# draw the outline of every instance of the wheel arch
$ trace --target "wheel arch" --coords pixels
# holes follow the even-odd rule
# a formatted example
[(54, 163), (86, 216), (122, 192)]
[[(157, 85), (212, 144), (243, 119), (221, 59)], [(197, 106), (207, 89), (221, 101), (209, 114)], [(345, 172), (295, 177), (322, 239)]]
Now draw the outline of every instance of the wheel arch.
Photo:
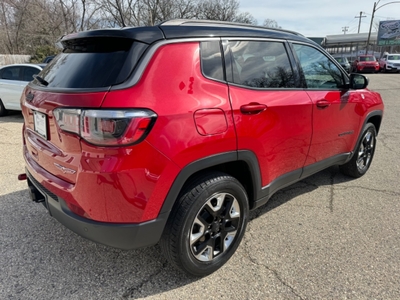
[(368, 123), (372, 123), (375, 127), (377, 134), (379, 133), (380, 128), (382, 120), (383, 112), (381, 111), (373, 111), (375, 112), (371, 112), (367, 117), (363, 125), (363, 127)]
[(261, 189), (260, 171), (257, 159), (254, 153), (250, 151), (233, 151), (230, 152), (219, 154), (204, 158), (191, 163), (182, 169), (174, 181), (166, 197), (160, 213), (169, 215), (175, 202), (179, 199), (180, 194), (184, 187), (190, 184), (204, 174), (217, 171), (223, 172), (236, 178), (244, 187), (248, 196), (250, 209), (252, 208), (257, 198), (258, 191)]
[(373, 124), (376, 130), (376, 132), (377, 136), (380, 128), (383, 115), (383, 111), (381, 110), (377, 110), (369, 113), (364, 120), (355, 145), (351, 155), (348, 158), (345, 162), (346, 163), (351, 160), (356, 151), (357, 148), (362, 138), (362, 135), (366, 124), (371, 123)]

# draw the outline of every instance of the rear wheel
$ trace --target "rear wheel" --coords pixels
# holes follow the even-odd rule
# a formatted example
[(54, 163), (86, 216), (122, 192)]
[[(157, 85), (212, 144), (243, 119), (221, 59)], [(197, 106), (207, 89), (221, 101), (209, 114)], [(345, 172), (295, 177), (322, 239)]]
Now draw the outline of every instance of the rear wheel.
[(371, 123), (367, 123), (364, 128), (361, 139), (353, 156), (351, 160), (345, 164), (340, 166), (341, 172), (349, 176), (357, 178), (362, 176), (366, 173), (370, 166), (374, 155), (376, 140), (376, 131), (375, 126)]
[(198, 277), (208, 275), (215, 271), (226, 263), (236, 250), (244, 234), (248, 219), (248, 201), (245, 189), (236, 179), (223, 173), (212, 173), (202, 177), (186, 188), (172, 210), (161, 240), (160, 244), (164, 254), (171, 264), (189, 274)]
[(3, 103), (1, 99), (0, 100), (0, 116), (4, 116), (7, 115), (7, 110), (5, 108)]

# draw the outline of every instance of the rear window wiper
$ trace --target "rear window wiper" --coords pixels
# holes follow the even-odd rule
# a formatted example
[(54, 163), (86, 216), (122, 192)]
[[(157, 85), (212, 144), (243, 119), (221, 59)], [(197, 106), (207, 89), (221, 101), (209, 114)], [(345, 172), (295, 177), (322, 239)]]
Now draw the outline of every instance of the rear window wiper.
[(49, 83), (38, 75), (34, 75), (33, 78), (37, 80), (42, 84), (45, 86), (48, 86)]

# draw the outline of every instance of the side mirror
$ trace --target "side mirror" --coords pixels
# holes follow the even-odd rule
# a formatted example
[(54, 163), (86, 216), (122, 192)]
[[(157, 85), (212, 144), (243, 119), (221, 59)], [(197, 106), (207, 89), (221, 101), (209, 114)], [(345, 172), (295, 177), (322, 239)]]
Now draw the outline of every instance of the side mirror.
[(361, 74), (352, 73), (351, 75), (350, 73), (350, 89), (364, 89), (368, 86), (369, 80), (367, 77)]

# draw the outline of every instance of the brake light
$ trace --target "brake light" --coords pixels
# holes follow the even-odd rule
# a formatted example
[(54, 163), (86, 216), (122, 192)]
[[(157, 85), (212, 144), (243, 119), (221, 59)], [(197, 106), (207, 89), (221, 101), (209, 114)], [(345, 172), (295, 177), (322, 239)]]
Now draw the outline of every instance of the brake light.
[(146, 109), (122, 110), (91, 110), (58, 108), (54, 110), (54, 115), (58, 125), (61, 130), (77, 134), (89, 143), (101, 146), (113, 146), (133, 144), (142, 141), (150, 130), (156, 118), (156, 113)]
[(81, 110), (79, 109), (55, 109), (53, 113), (57, 122), (58, 126), (64, 131), (70, 132), (74, 133), (79, 134), (80, 132), (79, 128)]

